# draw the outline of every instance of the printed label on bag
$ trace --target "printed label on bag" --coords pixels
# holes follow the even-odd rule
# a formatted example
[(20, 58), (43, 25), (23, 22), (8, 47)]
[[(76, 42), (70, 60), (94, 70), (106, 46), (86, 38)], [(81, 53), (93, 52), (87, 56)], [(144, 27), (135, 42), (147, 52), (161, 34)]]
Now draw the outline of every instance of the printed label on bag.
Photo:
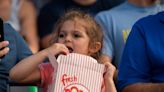
[(64, 92), (89, 92), (88, 87), (87, 89), (84, 85), (80, 84), (76, 83), (78, 84), (71, 84), (65, 87)]
[[(64, 84), (64, 91), (62, 92), (89, 92), (88, 88), (83, 85), (84, 84), (77, 83), (78, 78), (75, 76), (68, 76), (67, 74), (63, 74), (62, 79), (62, 81), (61, 79), (63, 86)], [(68, 86), (68, 84), (69, 84), (69, 85)]]

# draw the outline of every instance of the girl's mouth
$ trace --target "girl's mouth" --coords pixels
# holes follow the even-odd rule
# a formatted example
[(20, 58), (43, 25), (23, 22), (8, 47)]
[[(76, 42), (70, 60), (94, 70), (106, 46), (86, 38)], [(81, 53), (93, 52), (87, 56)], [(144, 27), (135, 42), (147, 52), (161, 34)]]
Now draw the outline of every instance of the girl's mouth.
[(69, 51), (69, 53), (72, 53), (73, 52), (73, 48), (72, 48), (68, 46), (67, 47)]

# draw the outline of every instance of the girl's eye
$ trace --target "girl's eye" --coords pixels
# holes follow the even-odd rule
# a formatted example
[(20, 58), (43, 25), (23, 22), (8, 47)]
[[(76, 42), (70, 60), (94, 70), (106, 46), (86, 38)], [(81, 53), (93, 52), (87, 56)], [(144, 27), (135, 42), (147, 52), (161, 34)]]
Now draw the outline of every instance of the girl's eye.
[(62, 33), (60, 35), (59, 33), (59, 38), (64, 38), (65, 35)]
[(81, 37), (81, 35), (79, 34), (74, 34), (74, 37), (77, 38)]

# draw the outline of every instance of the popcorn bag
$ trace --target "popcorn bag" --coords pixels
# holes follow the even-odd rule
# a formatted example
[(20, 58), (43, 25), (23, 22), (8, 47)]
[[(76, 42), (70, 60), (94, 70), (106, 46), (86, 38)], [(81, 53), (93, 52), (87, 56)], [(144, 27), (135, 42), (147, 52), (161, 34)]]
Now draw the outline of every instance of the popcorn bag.
[[(100, 64), (97, 63), (97, 60), (96, 60), (91, 57), (79, 54), (72, 53), (68, 55), (60, 55), (57, 60), (58, 63), (57, 69), (57, 73), (58, 74), (54, 73), (55, 80), (52, 85), (51, 92), (101, 92), (101, 90), (103, 79), (103, 75), (105, 67), (104, 65)], [(51, 63), (52, 61), (52, 57), (50, 61)], [(53, 64), (56, 65), (57, 65), (57, 64)], [(54, 67), (56, 67), (55, 65)]]

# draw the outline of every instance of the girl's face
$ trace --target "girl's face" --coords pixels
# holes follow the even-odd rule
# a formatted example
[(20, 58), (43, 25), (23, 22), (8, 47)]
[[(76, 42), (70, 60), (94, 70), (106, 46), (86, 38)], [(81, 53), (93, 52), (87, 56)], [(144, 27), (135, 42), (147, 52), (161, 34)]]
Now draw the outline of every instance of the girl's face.
[(89, 45), (89, 38), (84, 27), (84, 23), (82, 21), (78, 20), (78, 22), (69, 20), (65, 22), (64, 23), (61, 27), (58, 38), (58, 42), (67, 45), (65, 46), (69, 49), (70, 53), (77, 53), (82, 54), (89, 55), (89, 50), (88, 52), (89, 48), (88, 49)]

